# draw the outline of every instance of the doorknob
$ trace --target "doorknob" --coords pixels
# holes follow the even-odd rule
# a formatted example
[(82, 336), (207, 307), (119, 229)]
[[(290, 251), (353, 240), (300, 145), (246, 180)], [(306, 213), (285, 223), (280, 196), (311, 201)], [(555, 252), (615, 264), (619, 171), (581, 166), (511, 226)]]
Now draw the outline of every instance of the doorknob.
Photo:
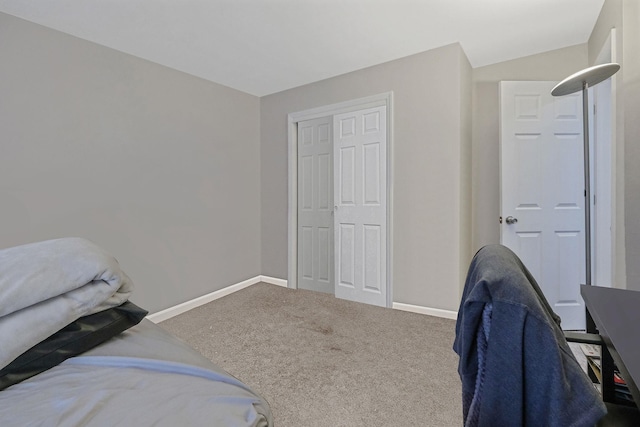
[(512, 216), (508, 216), (505, 220), (506, 223), (510, 225), (518, 222), (517, 218), (515, 218)]

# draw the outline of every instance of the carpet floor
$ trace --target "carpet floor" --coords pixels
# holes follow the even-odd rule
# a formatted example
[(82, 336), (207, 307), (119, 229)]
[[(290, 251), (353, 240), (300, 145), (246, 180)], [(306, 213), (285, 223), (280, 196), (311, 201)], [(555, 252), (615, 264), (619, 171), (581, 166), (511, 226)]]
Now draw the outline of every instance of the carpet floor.
[(276, 427), (309, 427), (314, 426), (351, 427), (462, 426), (461, 387), (457, 371), (457, 357), (452, 349), (456, 321), (340, 300), (331, 295), (301, 290), (293, 290), (264, 283), (260, 283), (165, 321), (160, 325), (195, 348), (205, 356), (250, 386), (269, 402), (273, 411)]

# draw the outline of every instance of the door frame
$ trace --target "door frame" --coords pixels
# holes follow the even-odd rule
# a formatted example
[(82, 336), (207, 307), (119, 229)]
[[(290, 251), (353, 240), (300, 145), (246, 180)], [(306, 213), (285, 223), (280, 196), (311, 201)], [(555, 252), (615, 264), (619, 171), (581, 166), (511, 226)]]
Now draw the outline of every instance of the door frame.
[[(609, 103), (610, 113), (607, 121), (602, 114), (594, 113), (594, 107), (603, 102), (602, 97), (602, 86), (596, 86), (589, 88), (590, 147), (591, 151), (590, 155), (593, 160), (591, 166), (592, 188), (596, 189), (602, 186), (600, 182), (602, 174), (607, 174), (606, 168), (608, 168), (609, 181), (602, 184), (608, 184), (610, 197), (608, 208), (608, 216), (602, 218), (596, 213), (604, 209), (596, 203), (603, 198), (598, 198), (597, 189), (593, 196), (596, 202), (592, 201), (592, 209), (596, 214), (592, 223), (592, 234), (595, 238), (592, 245), (593, 277), (596, 279), (594, 285), (612, 287), (617, 282), (616, 273), (617, 256), (616, 251), (616, 208), (617, 204), (616, 197), (616, 157), (616, 74), (610, 78), (610, 97), (603, 101)], [(617, 62), (616, 53), (616, 29), (612, 28), (603, 44), (593, 65), (597, 65), (612, 62)], [(603, 165), (595, 148), (599, 131), (594, 130), (602, 126), (603, 121), (609, 123), (609, 161), (607, 165)], [(609, 239), (610, 251), (607, 261), (601, 259), (596, 250), (598, 239), (601, 235), (599, 230), (610, 226)], [(608, 263), (608, 277), (605, 283), (598, 282), (601, 275), (601, 268), (607, 270), (607, 267), (602, 265), (603, 262)]]
[(387, 136), (387, 208), (386, 212), (387, 238), (387, 275), (386, 279), (387, 289), (387, 296), (386, 307), (392, 307), (393, 297), (392, 293), (393, 263), (393, 112), (393, 91), (338, 103), (305, 110), (288, 114), (287, 122), (288, 148), (288, 282), (288, 288), (298, 289), (297, 277), (298, 223), (297, 213), (298, 205), (298, 176), (297, 172), (298, 166), (298, 143), (297, 126), (298, 122), (381, 106), (386, 106)]

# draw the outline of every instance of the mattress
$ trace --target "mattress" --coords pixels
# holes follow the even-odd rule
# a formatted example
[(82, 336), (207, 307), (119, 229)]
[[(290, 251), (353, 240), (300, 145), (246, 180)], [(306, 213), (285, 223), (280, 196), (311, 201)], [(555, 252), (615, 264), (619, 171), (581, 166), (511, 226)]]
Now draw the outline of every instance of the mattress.
[(50, 369), (26, 380), (0, 391), (0, 426), (181, 426), (242, 426), (260, 427), (273, 425), (272, 416), (267, 402), (249, 387), (202, 356), (193, 349), (148, 320), (144, 321), (79, 356), (73, 357)]

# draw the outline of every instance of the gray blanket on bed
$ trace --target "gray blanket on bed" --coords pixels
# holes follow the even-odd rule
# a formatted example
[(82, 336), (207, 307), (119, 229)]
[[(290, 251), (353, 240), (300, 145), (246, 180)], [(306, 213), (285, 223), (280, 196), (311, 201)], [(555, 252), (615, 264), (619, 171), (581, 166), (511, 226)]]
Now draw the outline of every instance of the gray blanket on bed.
[(42, 427), (109, 427), (118, 426), (199, 427), (203, 426), (226, 427), (273, 427), (273, 419), (268, 403), (247, 386), (158, 326), (146, 319), (139, 324), (80, 356), (71, 358), (49, 370), (10, 387), (0, 392), (0, 426), (7, 427), (37, 426)]
[(77, 319), (124, 303), (132, 292), (133, 284), (120, 268), (116, 259), (88, 240), (77, 238), (62, 238), (0, 250), (0, 370), (25, 351)]

